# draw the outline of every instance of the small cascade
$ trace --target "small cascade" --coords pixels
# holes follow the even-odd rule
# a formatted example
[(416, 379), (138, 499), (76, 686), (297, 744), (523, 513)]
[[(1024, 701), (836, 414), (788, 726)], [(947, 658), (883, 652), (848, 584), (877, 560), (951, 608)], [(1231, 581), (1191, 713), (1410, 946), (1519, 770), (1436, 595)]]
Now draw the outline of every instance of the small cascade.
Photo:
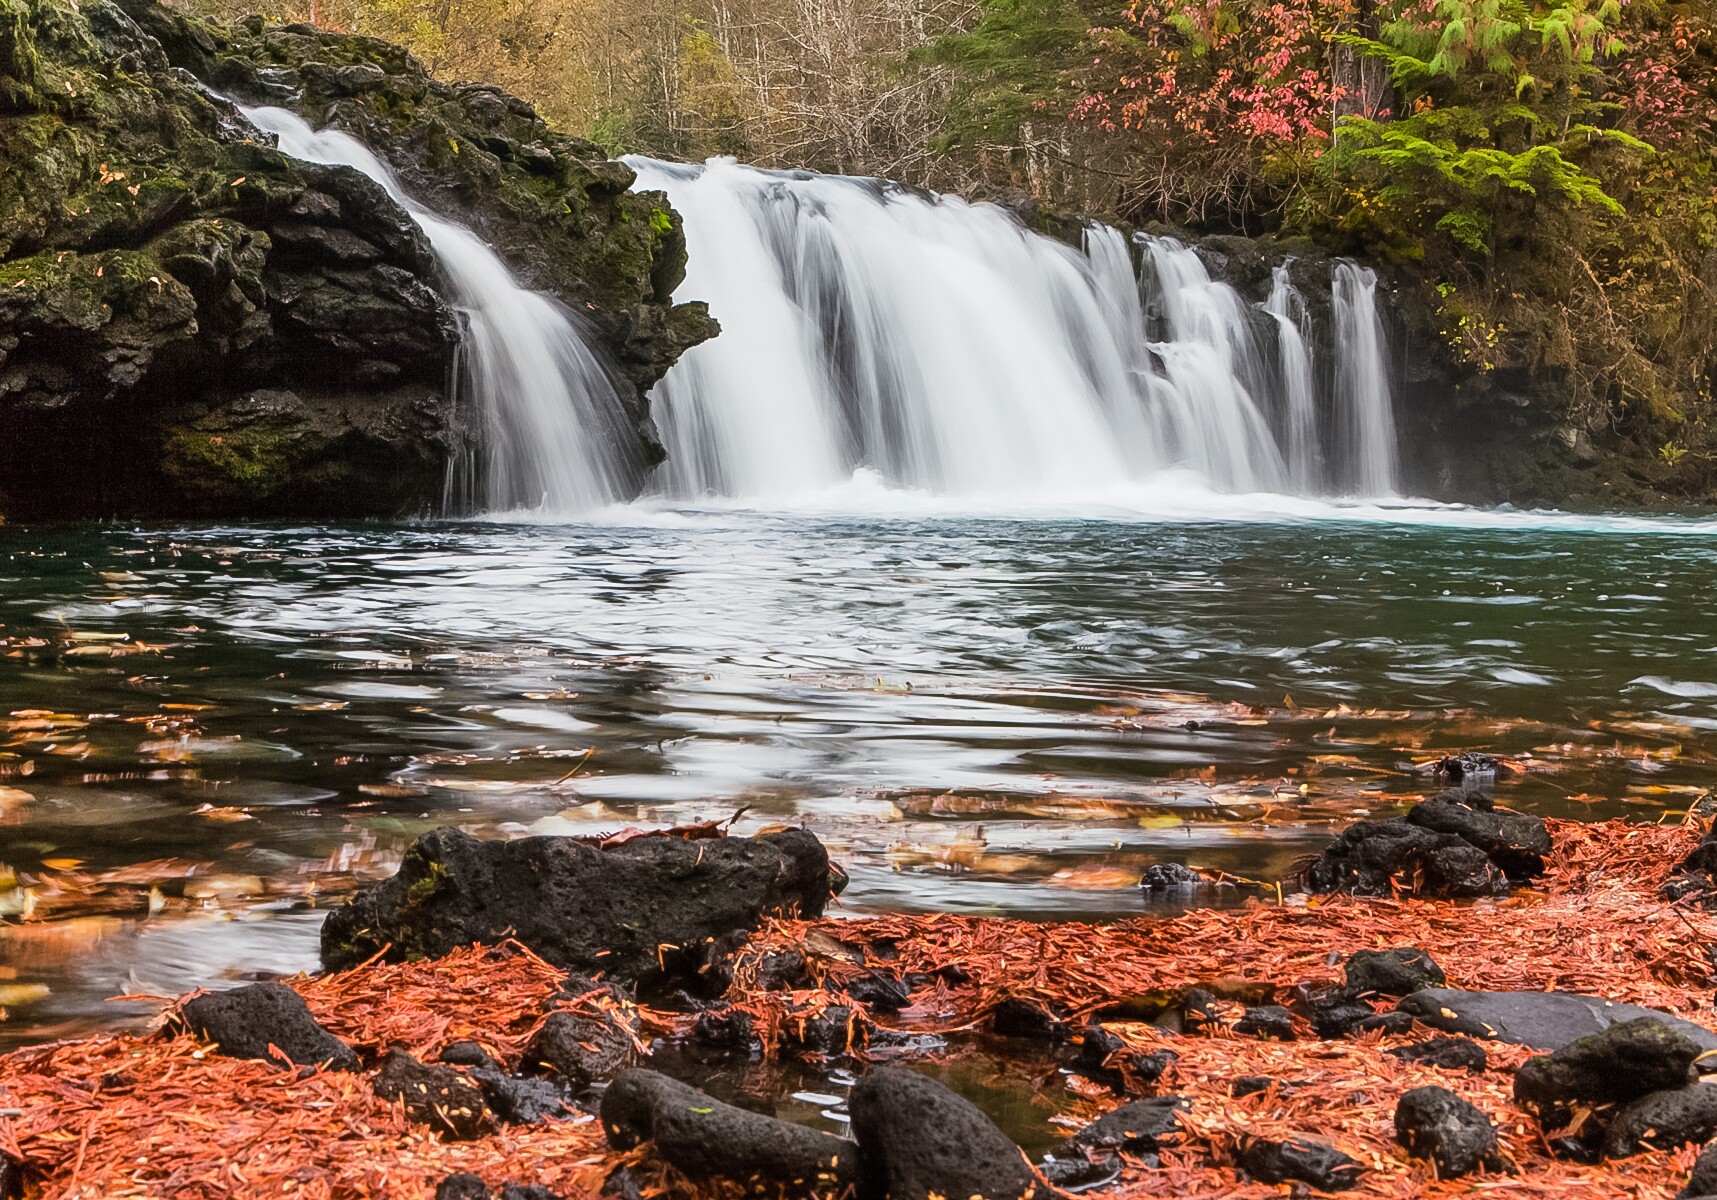
[(1391, 496), (1397, 494), (1399, 483), (1397, 435), (1390, 388), (1385, 331), (1375, 301), (1376, 272), (1347, 261), (1337, 265), (1333, 282), (1336, 438), (1345, 489), (1361, 496)]
[(448, 482), (450, 508), (475, 507), (493, 511), (534, 508), (561, 513), (586, 511), (625, 498), (618, 446), (624, 443), (614, 427), (623, 410), (615, 388), (572, 313), (552, 298), (521, 287), (501, 259), (473, 233), (432, 213), (403, 193), (389, 168), (355, 138), (334, 130), (316, 131), (291, 111), (274, 107), (242, 108), (254, 126), (275, 135), (282, 152), (308, 162), (353, 167), (382, 186), (422, 229), (448, 279), (469, 327), (460, 350), (459, 398), (474, 405), (482, 423), (482, 464), (462, 464)]
[(1272, 287), (1263, 309), (1276, 321), (1278, 365), (1283, 403), (1283, 446), (1293, 490), (1298, 494), (1311, 495), (1321, 484), (1323, 469), (1319, 447), (1315, 376), (1309, 347), (1310, 319), (1304, 298), (1292, 283), (1287, 263), (1273, 267)]
[[(639, 188), (664, 190), (684, 219), (691, 263), (676, 300), (706, 300), (723, 333), (686, 354), (652, 394), (653, 414), (670, 452), (655, 485), (667, 497), (795, 498), (840, 483), (859, 470), (872, 470), (891, 486), (957, 496), (1079, 499), (1181, 468), (1224, 490), (1318, 492), (1328, 466), (1344, 490), (1384, 497), (1397, 486), (1391, 400), (1372, 285), (1338, 280), (1340, 399), (1319, 399), (1306, 304), (1281, 269), (1269, 301), (1257, 307), (1209, 274), (1193, 249), (1165, 237), (1130, 242), (1112, 227), (1088, 226), (1082, 251), (1024, 229), (1006, 211), (874, 180), (761, 170), (720, 159), (698, 166), (631, 157)], [(1346, 430), (1349, 411), (1364, 435), (1330, 438), (1322, 430)]]

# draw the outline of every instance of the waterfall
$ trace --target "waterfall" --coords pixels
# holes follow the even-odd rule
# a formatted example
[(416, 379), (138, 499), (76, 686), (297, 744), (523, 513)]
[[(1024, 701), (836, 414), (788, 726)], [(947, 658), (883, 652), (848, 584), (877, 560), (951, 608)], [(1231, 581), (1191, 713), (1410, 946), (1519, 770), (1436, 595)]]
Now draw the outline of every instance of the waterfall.
[[(1304, 329), (1306, 307), (1282, 274), (1269, 304), (1256, 307), (1209, 274), (1195, 251), (1169, 238), (1129, 239), (1106, 225), (1088, 225), (1082, 249), (1027, 231), (1006, 211), (874, 180), (750, 168), (722, 158), (695, 166), (632, 157), (638, 188), (665, 191), (684, 219), (690, 262), (676, 300), (705, 300), (723, 327), (720, 336), (687, 352), (652, 394), (652, 411), (670, 453), (654, 484), (666, 496), (794, 497), (829, 487), (867, 469), (894, 486), (955, 496), (1080, 498), (1181, 468), (1226, 491), (1314, 491), (1321, 483), (1316, 387)], [(1359, 490), (1394, 491), (1392, 432), (1376, 434), (1374, 411), (1352, 460), (1366, 463)], [(1366, 362), (1367, 379), (1386, 381), (1376, 309), (1366, 288), (1367, 344), (1346, 349), (1342, 363)], [(1387, 415), (1387, 389), (1368, 393)]]
[(1276, 320), (1278, 363), (1282, 387), (1285, 453), (1294, 490), (1301, 495), (1311, 494), (1321, 481), (1322, 465), (1319, 454), (1316, 403), (1316, 382), (1308, 344), (1309, 316), (1304, 299), (1291, 281), (1287, 263), (1273, 267), (1271, 290), (1265, 304), (1265, 311)]
[[(257, 128), (275, 135), (282, 152), (308, 162), (353, 167), (382, 186), (421, 228), (453, 290), (468, 327), (459, 352), (459, 399), (472, 403), (482, 423), (482, 468), (476, 472), (475, 500), (489, 511), (536, 507), (552, 512), (577, 512), (608, 504), (625, 496), (618, 455), (621, 402), (604, 366), (594, 353), (574, 314), (551, 298), (521, 287), (501, 259), (473, 233), (432, 213), (403, 193), (391, 171), (360, 142), (336, 130), (316, 131), (287, 109), (246, 107), (241, 110)], [(471, 484), (450, 477), (449, 499)]]
[(1353, 493), (1365, 496), (1393, 496), (1398, 490), (1398, 451), (1384, 330), (1375, 302), (1376, 275), (1374, 271), (1349, 262), (1337, 264), (1332, 282), (1336, 356), (1335, 402), (1337, 435), (1344, 481)]

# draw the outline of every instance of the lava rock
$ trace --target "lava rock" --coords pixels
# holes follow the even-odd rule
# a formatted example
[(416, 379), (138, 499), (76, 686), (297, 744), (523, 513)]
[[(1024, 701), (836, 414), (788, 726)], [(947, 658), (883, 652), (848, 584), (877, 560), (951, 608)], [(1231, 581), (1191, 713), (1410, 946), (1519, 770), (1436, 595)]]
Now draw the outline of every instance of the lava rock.
[(415, 840), (392, 879), (364, 887), (326, 919), (321, 932), (322, 962), (330, 971), (346, 968), (384, 952), (390, 961), (439, 956), (462, 946), (515, 939), (558, 967), (594, 972), (665, 994), (678, 984), (698, 984), (708, 942), (755, 928), (770, 913), (820, 916), (835, 880), (823, 845), (808, 831), (792, 829), (750, 838), (687, 839), (643, 836), (602, 850), (573, 838), (546, 836), (482, 842), (457, 829), (440, 828)]
[(749, 1183), (761, 1181), (806, 1185), (810, 1180), (836, 1190), (857, 1180), (857, 1148), (843, 1139), (729, 1105), (658, 1072), (634, 1068), (618, 1077), (604, 1092), (600, 1108), (601, 1121), (611, 1147), (624, 1151), (644, 1141), (653, 1141), (657, 1157), (694, 1179), (723, 1178)]
[(1146, 1086), (1154, 1085), (1180, 1057), (1175, 1051), (1165, 1049), (1154, 1051), (1137, 1051), (1125, 1058), (1123, 1068), (1124, 1073), (1130, 1081)]
[(1539, 818), (1487, 807), (1471, 802), (1470, 797), (1459, 793), (1446, 793), (1415, 805), (1406, 816), (1408, 823), (1440, 833), (1455, 835), (1482, 851), (1513, 880), (1527, 879), (1542, 874), (1545, 858), (1551, 851), (1551, 841), (1545, 821)]
[(1646, 1148), (1671, 1149), (1690, 1143), (1708, 1141), (1717, 1131), (1717, 1085), (1701, 1084), (1650, 1093), (1631, 1102), (1618, 1110), (1605, 1136), (1603, 1151), (1606, 1158), (1628, 1157)]
[(1410, 1045), (1388, 1049), (1383, 1053), (1403, 1060), (1448, 1070), (1464, 1069), (1473, 1074), (1481, 1073), (1489, 1068), (1488, 1056), (1481, 1045), (1465, 1037), (1439, 1037)]
[(993, 1032), (1000, 1036), (1047, 1041), (1063, 1041), (1068, 1039), (1069, 1031), (1065, 1021), (1048, 1006), (1038, 1001), (1020, 997), (1009, 997), (999, 1002), (991, 1011), (991, 1024)]
[(457, 1071), (449, 1067), (421, 1064), (400, 1046), (390, 1050), (373, 1082), (374, 1093), (384, 1100), (403, 1103), (408, 1119), (435, 1129), (444, 1136), (460, 1140), (476, 1138), (492, 1131), (492, 1123), (481, 1091)]
[(1360, 993), (1372, 993), (1400, 997), (1425, 987), (1440, 987), (1447, 981), (1444, 973), (1427, 952), (1414, 947), (1400, 947), (1382, 951), (1360, 950), (1349, 957), (1345, 965), (1346, 984)]
[(1354, 1031), (1357, 1026), (1376, 1015), (1376, 1011), (1351, 988), (1335, 988), (1311, 993), (1304, 997), (1313, 1030), (1319, 1038), (1328, 1039), (1340, 1038)]
[(1266, 1076), (1243, 1076), (1235, 1079), (1231, 1086), (1231, 1096), (1238, 1098), (1266, 1092), (1277, 1082)]
[(1717, 1034), (1666, 1012), (1577, 994), (1556, 992), (1481, 992), (1452, 989), (1423, 989), (1404, 998), (1398, 1006), (1424, 1024), (1443, 1031), (1551, 1051), (1625, 1021), (1655, 1017), (1705, 1050), (1717, 1049)]
[(566, 1097), (558, 1086), (546, 1079), (512, 1076), (494, 1067), (474, 1067), (469, 1074), (482, 1090), (486, 1101), (495, 1115), (508, 1124), (531, 1124), (568, 1115), (569, 1108)]
[(911, 1004), (911, 990), (904, 981), (878, 972), (873, 972), (844, 985), (844, 989), (849, 997), (877, 1011), (888, 1012), (898, 1012)]
[(1203, 876), (1183, 864), (1169, 862), (1153, 864), (1145, 869), (1138, 885), (1145, 890), (1174, 890), (1195, 888), (1204, 882)]
[(1390, 896), (1399, 892), (1437, 898), (1473, 898), (1505, 895), (1509, 889), (1509, 878), (1483, 851), (1455, 834), (1438, 832), (1398, 819), (1359, 822), (1342, 832), (1305, 872), (1304, 883), (1313, 892), (1345, 891), (1359, 896)]
[(1626, 1103), (1650, 1092), (1677, 1089), (1693, 1081), (1693, 1064), (1703, 1051), (1689, 1037), (1654, 1018), (1641, 1018), (1616, 1024), (1599, 1033), (1580, 1038), (1544, 1056), (1531, 1059), (1517, 1069), (1514, 1086), (1516, 1100), (1535, 1115), (1545, 1128), (1557, 1128), (1567, 1123), (1575, 1106), (1595, 1106)]
[(781, 1042), (784, 1052), (801, 1057), (832, 1058), (847, 1054), (868, 1041), (874, 1027), (863, 1014), (846, 1005), (830, 1005), (799, 1020), (783, 1026)]
[(1297, 1039), (1289, 1010), (1279, 1005), (1258, 1005), (1246, 1009), (1234, 1028), (1235, 1033), (1262, 1038), (1289, 1041)]
[(693, 1024), (692, 1037), (701, 1044), (730, 1052), (749, 1053), (760, 1045), (755, 1033), (755, 1017), (749, 1012), (733, 1005), (701, 1012)]
[(1413, 1089), (1403, 1094), (1398, 1103), (1394, 1119), (1397, 1140), (1413, 1157), (1432, 1161), (1440, 1180), (1467, 1174), (1483, 1165), (1499, 1165), (1496, 1135), (1490, 1118), (1474, 1105), (1445, 1088), (1432, 1086)]
[(929, 1200), (933, 1197), (983, 1197), (987, 1200), (1019, 1200), (1033, 1190), (1035, 1179), (1017, 1147), (981, 1110), (932, 1079), (904, 1068), (873, 1068), (852, 1090), (848, 1104), (852, 1131), (862, 1153), (863, 1173), (860, 1195), (868, 1200)]
[(1118, 1179), (1122, 1165), (1121, 1160), (1115, 1156), (1094, 1160), (1082, 1154), (1072, 1154), (1065, 1156), (1046, 1156), (1038, 1165), (1038, 1170), (1051, 1186), (1066, 1191), (1084, 1192), (1107, 1185)]
[(1677, 1200), (1691, 1200), (1695, 1197), (1717, 1195), (1717, 1141), (1703, 1148), (1693, 1166), (1686, 1184)]
[(599, 1017), (557, 1010), (549, 1015), (525, 1052), (523, 1061), (529, 1070), (553, 1073), (567, 1088), (582, 1092), (595, 1083), (611, 1078), (632, 1065), (636, 1056), (636, 1045), (630, 1032), (612, 1017)]
[(1181, 1132), (1178, 1114), (1190, 1107), (1189, 1101), (1179, 1096), (1162, 1096), (1130, 1102), (1112, 1111), (1073, 1134), (1068, 1143), (1074, 1149), (1087, 1152), (1119, 1151), (1131, 1154), (1154, 1153), (1168, 1145), (1173, 1145)]
[(491, 1200), (491, 1192), (481, 1178), (473, 1174), (465, 1173), (454, 1173), (445, 1177), (437, 1187), (434, 1200)]
[(1494, 783), (1499, 775), (1499, 763), (1491, 756), (1476, 752), (1470, 751), (1443, 757), (1433, 764), (1431, 770), (1433, 778), (1445, 783), (1462, 785), (1468, 788), (1487, 786)]
[(476, 1067), (498, 1069), (498, 1063), (474, 1040), (451, 1043), (443, 1049), (438, 1058), (441, 1063), (455, 1066)]
[(1121, 1037), (1106, 1030), (1099, 1024), (1091, 1024), (1084, 1030), (1073, 1066), (1075, 1072), (1118, 1090), (1124, 1089), (1125, 1083), (1123, 1072), (1117, 1067), (1108, 1065), (1112, 1057), (1126, 1050), (1127, 1044)]
[(770, 991), (799, 989), (809, 984), (808, 966), (804, 955), (794, 949), (764, 954), (758, 962), (757, 973), (757, 985), (760, 990)]
[(1266, 1183), (1303, 1182), (1323, 1191), (1337, 1191), (1356, 1187), (1365, 1169), (1360, 1163), (1325, 1143), (1308, 1137), (1296, 1136), (1283, 1141), (1254, 1140), (1239, 1155), (1239, 1166), (1255, 1180)]
[(300, 1066), (327, 1065), (330, 1069), (350, 1071), (360, 1067), (357, 1053), (317, 1023), (300, 995), (279, 982), (264, 982), (226, 991), (203, 994), (184, 1004), (177, 1016), (194, 1034), (216, 1043), (223, 1054), (233, 1057), (279, 1061), (279, 1055)]

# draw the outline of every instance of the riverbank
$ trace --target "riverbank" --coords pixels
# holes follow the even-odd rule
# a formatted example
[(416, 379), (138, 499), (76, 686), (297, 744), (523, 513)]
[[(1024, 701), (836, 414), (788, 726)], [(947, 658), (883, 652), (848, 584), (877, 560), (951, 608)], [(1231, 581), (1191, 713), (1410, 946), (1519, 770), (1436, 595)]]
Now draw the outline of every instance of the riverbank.
[[(1695, 1151), (1691, 1146), (1593, 1165), (1553, 1157), (1535, 1119), (1513, 1100), (1513, 1071), (1534, 1051), (1490, 1041), (1483, 1070), (1443, 1069), (1390, 1054), (1447, 1032), (1419, 1025), (1319, 1038), (1302, 1002), (1342, 980), (1342, 962), (1356, 951), (1411, 945), (1429, 951), (1454, 989), (1582, 992), (1698, 1020), (1708, 1016), (1717, 916), (1658, 891), (1699, 839), (1692, 826), (1553, 821), (1546, 872), (1533, 888), (1486, 902), (1318, 897), (1099, 926), (948, 916), (770, 921), (737, 956), (725, 1007), (679, 1003), (633, 1009), (601, 988), (560, 992), (565, 973), (515, 944), (290, 981), (317, 1021), (364, 1060), (358, 1072), (298, 1070), (217, 1055), (194, 1034), (100, 1037), (19, 1051), (0, 1061), (0, 1151), (24, 1163), (31, 1197), (182, 1195), (429, 1197), (450, 1173), (474, 1173), (488, 1185), (539, 1185), (562, 1197), (593, 1195), (623, 1166), (637, 1194), (724, 1194), (729, 1184), (691, 1184), (644, 1148), (615, 1151), (591, 1114), (500, 1126), (468, 1140), (445, 1140), (373, 1091), (375, 1066), (394, 1045), (431, 1064), (458, 1043), (475, 1042), (505, 1070), (516, 1071), (553, 1011), (634, 1028), (639, 1048), (714, 1041), (712, 1015), (750, 1014), (759, 1070), (807, 1056), (858, 1075), (874, 1063), (957, 1058), (982, 1036), (985, 1053), (1038, 1063), (1046, 1053), (1075, 1073), (1043, 1123), (1066, 1134), (1142, 1093), (1185, 1097), (1178, 1130), (1151, 1154), (1124, 1154), (1117, 1178), (1092, 1194), (1119, 1196), (1259, 1197), (1280, 1195), (1279, 1185), (1249, 1181), (1236, 1164), (1253, 1143), (1315, 1134), (1358, 1165), (1350, 1195), (1397, 1196), (1481, 1191), (1498, 1196), (1591, 1195), (1663, 1200), (1681, 1188)], [(1512, 1168), (1441, 1185), (1397, 1144), (1392, 1120), (1402, 1092), (1424, 1085), (1449, 1089), (1484, 1111)], [(1288, 1042), (1235, 1031), (1245, 1005), (1295, 1007)], [(1094, 1060), (1087, 1022), (1097, 1017), (1114, 1042)], [(781, 988), (780, 965), (796, 958), (802, 975)], [(1051, 1012), (1050, 1026), (1019, 1019), (1030, 1011)]]

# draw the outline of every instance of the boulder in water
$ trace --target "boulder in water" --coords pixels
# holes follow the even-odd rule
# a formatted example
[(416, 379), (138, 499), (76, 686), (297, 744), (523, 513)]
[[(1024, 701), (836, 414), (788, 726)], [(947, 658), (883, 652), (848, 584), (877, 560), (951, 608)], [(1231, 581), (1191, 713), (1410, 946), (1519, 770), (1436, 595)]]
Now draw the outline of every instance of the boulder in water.
[(1404, 998), (1398, 1007), (1424, 1024), (1448, 1032), (1552, 1051), (1581, 1038), (1597, 1034), (1620, 1022), (1654, 1017), (1705, 1050), (1717, 1049), (1717, 1034), (1669, 1013), (1584, 995), (1558, 992), (1484, 992), (1449, 989), (1423, 989)]
[(1545, 858), (1552, 850), (1547, 826), (1541, 818), (1501, 810), (1471, 795), (1450, 792), (1421, 802), (1408, 811), (1406, 819), (1409, 823), (1441, 833), (1453, 834), (1481, 850), (1514, 880), (1529, 879), (1543, 872)]
[(408, 850), (394, 878), (362, 888), (324, 923), (321, 936), (323, 966), (342, 970), (384, 952), (393, 961), (442, 955), (462, 946), (516, 939), (553, 964), (659, 990), (697, 984), (715, 940), (745, 934), (770, 914), (820, 916), (835, 880), (823, 846), (805, 830), (793, 829), (752, 838), (640, 837), (606, 848), (564, 837), (534, 837), (511, 841), (480, 841), (454, 828), (441, 828), (421, 836)]
[(931, 1200), (936, 1197), (1020, 1200), (1034, 1189), (1035, 1181), (1019, 1149), (980, 1109), (928, 1077), (906, 1069), (882, 1067), (871, 1070), (852, 1090), (849, 1102), (853, 1134), (862, 1153), (863, 1175), (859, 1195), (865, 1200)]

